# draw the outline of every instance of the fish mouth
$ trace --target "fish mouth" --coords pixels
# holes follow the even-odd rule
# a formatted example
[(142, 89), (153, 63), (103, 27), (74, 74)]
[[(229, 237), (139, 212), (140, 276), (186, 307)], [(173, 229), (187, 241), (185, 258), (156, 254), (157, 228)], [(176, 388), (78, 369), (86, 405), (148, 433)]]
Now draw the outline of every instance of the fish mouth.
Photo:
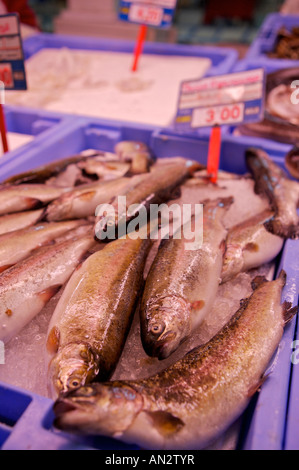
[(55, 404), (54, 405), (53, 410), (56, 417), (58, 419), (65, 415), (66, 414), (71, 412), (77, 410), (77, 406), (69, 400), (63, 398), (58, 400), (57, 400)]
[(153, 357), (157, 357), (159, 360), (163, 360), (169, 357), (176, 348), (177, 344), (176, 337), (177, 339), (177, 334), (174, 332), (170, 331), (162, 336), (154, 345), (152, 349), (152, 355)]

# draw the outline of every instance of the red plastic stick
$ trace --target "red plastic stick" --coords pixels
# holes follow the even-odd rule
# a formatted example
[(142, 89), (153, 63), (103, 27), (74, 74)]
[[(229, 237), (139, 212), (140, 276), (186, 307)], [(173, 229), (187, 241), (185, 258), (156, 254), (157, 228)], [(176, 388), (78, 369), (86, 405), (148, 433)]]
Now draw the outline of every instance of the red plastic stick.
[(217, 125), (212, 128), (212, 130), (210, 138), (209, 151), (207, 169), (208, 174), (212, 183), (217, 183), (219, 167), (220, 162), (221, 144), (221, 127)]
[(147, 30), (147, 26), (145, 25), (141, 25), (140, 28), (134, 53), (134, 61), (132, 69), (132, 70), (134, 73), (137, 69), (139, 58), (142, 53), (145, 39), (146, 39)]
[(5, 153), (9, 151), (7, 138), (7, 134), (5, 118), (4, 112), (2, 104), (0, 104), (0, 127), (2, 142), (3, 148), (3, 152)]

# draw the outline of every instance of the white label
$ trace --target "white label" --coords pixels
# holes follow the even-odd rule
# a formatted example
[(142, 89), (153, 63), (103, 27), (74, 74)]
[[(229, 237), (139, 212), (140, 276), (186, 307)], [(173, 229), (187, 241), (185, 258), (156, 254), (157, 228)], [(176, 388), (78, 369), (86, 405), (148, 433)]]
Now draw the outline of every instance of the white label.
[(163, 9), (158, 7), (152, 6), (132, 4), (130, 8), (129, 15), (129, 20), (133, 22), (137, 21), (141, 23), (150, 24), (154, 26), (157, 26), (161, 24), (163, 19)]
[(244, 117), (244, 103), (240, 103), (236, 104), (219, 106), (194, 109), (192, 116), (191, 127), (195, 128), (199, 127), (230, 124), (239, 123), (243, 121)]

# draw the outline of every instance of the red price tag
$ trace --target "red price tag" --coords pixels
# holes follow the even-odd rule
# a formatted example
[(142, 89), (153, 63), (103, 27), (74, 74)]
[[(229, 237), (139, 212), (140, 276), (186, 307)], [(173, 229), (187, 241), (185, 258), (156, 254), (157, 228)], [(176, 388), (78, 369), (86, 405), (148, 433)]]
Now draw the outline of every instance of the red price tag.
[(163, 9), (158, 7), (143, 5), (138, 5), (132, 4), (130, 8), (129, 16), (129, 20), (133, 22), (137, 22), (151, 25), (156, 26), (160, 25), (163, 19)]
[(11, 64), (7, 63), (8, 64), (3, 63), (5, 64), (0, 64), (0, 81), (4, 84), (5, 88), (13, 88), (14, 86), (14, 82), (13, 77)]
[(196, 127), (206, 126), (221, 125), (238, 123), (243, 121), (244, 115), (244, 103), (238, 103), (231, 105), (226, 105), (210, 107), (194, 109), (192, 117), (192, 121), (191, 126), (195, 128)]

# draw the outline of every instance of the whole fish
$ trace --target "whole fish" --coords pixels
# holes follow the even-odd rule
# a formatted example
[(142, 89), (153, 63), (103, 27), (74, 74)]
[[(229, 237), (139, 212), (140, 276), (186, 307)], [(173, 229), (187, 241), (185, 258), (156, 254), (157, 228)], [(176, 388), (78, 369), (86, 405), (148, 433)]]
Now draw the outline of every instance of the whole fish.
[(88, 175), (96, 175), (100, 179), (107, 180), (119, 178), (125, 176), (129, 173), (131, 165), (127, 162), (111, 160), (112, 161), (102, 161), (95, 158), (89, 158), (78, 165), (81, 169), (85, 171)]
[(248, 167), (252, 174), (255, 181), (255, 192), (268, 198), (270, 204), (275, 213), (274, 217), (265, 225), (270, 232), (283, 238), (288, 238), (295, 239), (299, 238), (299, 219), (297, 213), (297, 209), (299, 202), (299, 183), (289, 179), (285, 172), (262, 150), (253, 148), (246, 151), (246, 162)]
[(49, 356), (49, 390), (53, 397), (68, 392), (94, 380), (106, 380), (111, 376), (120, 358), (131, 323), (139, 293), (143, 283), (143, 272), (147, 254), (151, 243), (149, 239), (143, 240), (139, 238), (135, 240), (128, 238), (114, 241), (92, 255), (76, 271), (70, 279), (56, 308), (50, 323), (47, 344), (47, 349)]
[(5, 271), (0, 277), (0, 339), (6, 343), (14, 337), (39, 313), (49, 300), (53, 297), (60, 287), (66, 283), (84, 256), (93, 245), (95, 243), (92, 234), (83, 236), (50, 246), (41, 248), (28, 258), (15, 266)]
[[(126, 198), (124, 206), (120, 207), (117, 195), (111, 202), (112, 220), (108, 217), (101, 214), (96, 217), (95, 236), (101, 240), (109, 238), (114, 238), (116, 229), (122, 224), (126, 224), (131, 220), (144, 208), (148, 211), (152, 204), (158, 204), (166, 201), (170, 199), (174, 190), (178, 188), (197, 167), (195, 163), (185, 160), (177, 162), (166, 164), (159, 167), (154, 167), (150, 173), (146, 174), (136, 176), (132, 179), (132, 183), (123, 194)], [(140, 177), (139, 183), (138, 180), (138, 176)]]
[(296, 145), (286, 154), (285, 161), (285, 165), (291, 176), (292, 176), (296, 179), (299, 180), (299, 149)]
[(56, 419), (54, 423), (57, 428), (79, 434), (108, 436), (144, 448), (161, 450), (184, 449), (196, 450), (205, 448), (224, 432), (245, 410), (252, 396), (263, 383), (266, 369), (281, 340), (285, 325), (297, 311), (297, 307), (292, 309), (289, 303), (281, 303), (281, 295), (286, 277), (283, 271), (277, 280), (269, 282), (256, 279), (254, 291), (251, 296), (242, 301), (239, 309), (223, 329), (207, 343), (194, 349), (176, 363), (160, 373), (147, 379), (135, 381), (122, 381), (99, 384), (95, 383), (82, 388), (56, 401), (54, 408)]
[(275, 213), (267, 208), (265, 211), (252, 217), (248, 220), (233, 227), (229, 230), (226, 241), (226, 248), (223, 263), (222, 276), (222, 282), (225, 282), (240, 273), (260, 266), (273, 260), (280, 252), (283, 246), (284, 242), (283, 238), (272, 234), (265, 228), (265, 224), (274, 217)]
[(232, 197), (205, 202), (203, 210), (203, 241), (202, 246), (194, 250), (186, 249), (186, 239), (184, 234), (178, 239), (172, 238), (163, 241), (147, 277), (140, 309), (141, 333), (142, 343), (147, 354), (162, 359), (169, 357), (191, 334), (200, 324), (209, 312), (215, 299), (220, 282), (227, 229), (223, 226), (223, 218), (233, 201)]
[(22, 212), (6, 215), (0, 217), (0, 235), (22, 229), (36, 224), (43, 218), (44, 212), (44, 208), (39, 210)]
[(130, 181), (130, 178), (125, 177), (112, 180), (96, 182), (80, 186), (58, 198), (47, 206), (46, 219), (49, 221), (59, 221), (94, 216), (96, 209), (100, 204), (109, 203), (117, 194), (121, 194), (128, 185)]
[(21, 261), (30, 255), (32, 251), (44, 245), (47, 245), (54, 241), (58, 237), (75, 228), (86, 223), (85, 221), (80, 220), (72, 221), (56, 223), (41, 223), (28, 228), (5, 234), (0, 236), (0, 272), (4, 271), (15, 264)]
[(15, 175), (5, 180), (4, 184), (12, 185), (29, 184), (41, 184), (45, 183), (49, 179), (58, 175), (65, 170), (68, 166), (72, 164), (76, 164), (81, 161), (93, 155), (97, 155), (97, 152), (88, 152), (88, 155), (77, 155), (63, 159), (60, 159), (47, 164), (41, 166), (35, 169), (30, 170), (26, 172)]
[(266, 138), (276, 141), (295, 145), (299, 143), (298, 121), (299, 117), (298, 108), (292, 101), (292, 94), (295, 93), (294, 97), (297, 99), (297, 92), (291, 85), (294, 81), (298, 79), (299, 67), (292, 67), (290, 68), (284, 68), (271, 73), (267, 74), (266, 86), (265, 115), (262, 121), (255, 123), (244, 124), (237, 127), (236, 132), (241, 134)]
[(49, 203), (63, 194), (66, 190), (62, 188), (56, 188), (44, 185), (43, 184), (39, 185), (29, 184), (30, 185), (8, 186), (4, 186), (0, 188), (0, 215), (4, 215), (12, 213), (20, 212), (36, 208), (38, 205)]

